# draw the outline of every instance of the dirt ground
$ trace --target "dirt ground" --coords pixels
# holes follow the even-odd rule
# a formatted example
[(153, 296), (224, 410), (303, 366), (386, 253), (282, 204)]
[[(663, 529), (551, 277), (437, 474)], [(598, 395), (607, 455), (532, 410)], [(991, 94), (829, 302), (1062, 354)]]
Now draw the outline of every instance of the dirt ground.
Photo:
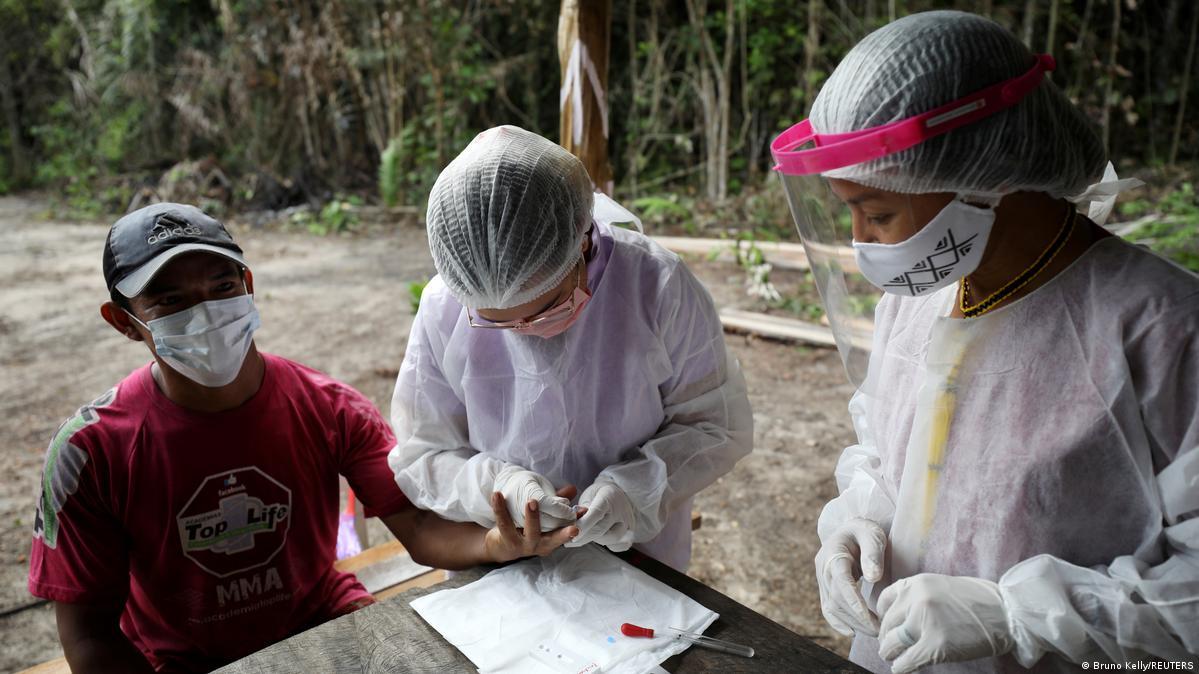
[[(840, 451), (853, 437), (845, 405), (851, 392), (835, 352), (730, 335), (727, 340), (746, 372), (756, 423), (754, 453), (695, 500), (704, 522), (696, 534), (691, 575), (824, 646), (845, 654), (849, 642), (833, 633), (822, 621), (811, 561), (816, 552), (815, 521), (823, 504), (834, 494), (833, 467)], [(102, 321), (97, 308), (106, 298), (100, 266), (107, 223), (56, 222), (44, 219), (45, 203), (29, 196), (0, 198), (0, 458), (5, 469), (0, 474), (0, 614), (33, 600), (25, 589), (32, 518), (44, 448), (62, 420), (149, 359), (144, 346), (129, 342)], [(252, 265), (263, 326), (256, 336), (260, 348), (300, 361), (352, 384), (386, 411), (412, 319), (406, 284), (427, 279), (433, 272), (423, 228), (412, 225), (371, 229), (351, 235), (320, 238), (304, 233), (235, 224), (233, 230)], [(15, 671), (60, 655), (51, 607), (40, 606), (0, 618), (0, 671)], [(742, 274), (734, 264), (688, 260), (720, 305), (746, 306)]]

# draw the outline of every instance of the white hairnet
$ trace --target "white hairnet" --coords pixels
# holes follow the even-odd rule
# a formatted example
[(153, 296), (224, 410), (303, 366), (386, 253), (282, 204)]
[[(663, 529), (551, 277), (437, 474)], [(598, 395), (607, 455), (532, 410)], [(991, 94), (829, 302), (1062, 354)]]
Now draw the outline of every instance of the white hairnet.
[(557, 285), (580, 258), (582, 241), (591, 220), (592, 184), (582, 163), (562, 147), (535, 134), (513, 126), (499, 126), (480, 133), (440, 174), (430, 194), (427, 213), (428, 238), (436, 269), (453, 295), (468, 309), (506, 309), (529, 302)]
[[(1009, 31), (985, 17), (957, 11), (934, 11), (910, 15), (878, 29), (859, 42), (836, 68), (814, 102), (809, 118), (817, 133), (843, 133), (882, 125), (917, 115), (1026, 72), (1034, 65), (1034, 54)], [(1103, 174), (1106, 161), (1104, 147), (1087, 119), (1047, 77), (1032, 93), (1011, 108), (889, 156), (825, 173), (827, 177), (840, 178), (881, 189), (903, 193), (1040, 191), (1059, 197), (1077, 194)]]

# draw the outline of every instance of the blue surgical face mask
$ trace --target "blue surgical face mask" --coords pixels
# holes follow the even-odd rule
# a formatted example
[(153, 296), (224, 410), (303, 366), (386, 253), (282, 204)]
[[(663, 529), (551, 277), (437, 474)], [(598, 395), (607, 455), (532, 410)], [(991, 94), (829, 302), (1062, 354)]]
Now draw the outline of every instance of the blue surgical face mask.
[(195, 382), (207, 387), (220, 387), (231, 383), (239, 372), (252, 342), (253, 334), (260, 326), (260, 318), (250, 293), (234, 297), (200, 303), (182, 311), (144, 323), (130, 313), (131, 318), (151, 332), (156, 354), (174, 370)]

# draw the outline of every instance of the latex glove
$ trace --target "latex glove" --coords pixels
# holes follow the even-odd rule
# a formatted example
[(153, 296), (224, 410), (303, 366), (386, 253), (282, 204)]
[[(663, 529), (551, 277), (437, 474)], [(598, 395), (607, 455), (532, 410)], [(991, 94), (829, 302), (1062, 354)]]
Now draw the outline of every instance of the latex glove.
[(508, 465), (500, 470), (494, 482), (493, 489), (503, 495), (508, 511), (517, 527), (523, 528), (525, 523), (525, 509), (530, 500), (537, 502), (540, 515), (540, 527), (542, 531), (548, 531), (574, 524), (576, 517), (569, 500), (555, 495), (555, 489), (552, 483), (542, 475), (515, 465)]
[(611, 550), (617, 552), (628, 550), (633, 542), (635, 518), (635, 509), (625, 492), (611, 483), (597, 482), (588, 487), (579, 498), (579, 506), (587, 508), (586, 513), (576, 522), (580, 533), (565, 547), (579, 547), (593, 541), (606, 546)]
[(892, 674), (905, 674), (931, 664), (962, 661), (1005, 654), (1013, 649), (1014, 645), (1003, 600), (996, 583), (978, 578), (925, 573), (899, 580), (880, 594), (878, 606), (882, 619), (881, 628), (880, 657), (892, 662)]
[(848, 521), (836, 530), (822, 546), (815, 558), (816, 570), (823, 616), (833, 629), (846, 636), (852, 636), (856, 632), (871, 636), (878, 636), (879, 618), (869, 609), (860, 589), (861, 579), (876, 583), (882, 579), (884, 554), (887, 546), (887, 535), (876, 522), (856, 517)]

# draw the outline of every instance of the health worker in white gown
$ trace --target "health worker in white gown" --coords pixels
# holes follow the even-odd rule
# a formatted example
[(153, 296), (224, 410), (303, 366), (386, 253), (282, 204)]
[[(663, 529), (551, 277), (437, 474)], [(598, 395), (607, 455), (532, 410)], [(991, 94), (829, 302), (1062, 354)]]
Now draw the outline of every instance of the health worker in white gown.
[(603, 195), (595, 194), (582, 163), (561, 147), (523, 129), (505, 125), (481, 133), (440, 175), (430, 195), (426, 225), (437, 274), (424, 289), (393, 396), (392, 419), (399, 443), (389, 457), (398, 483), (414, 504), (456, 521), (492, 522), (491, 494), (501, 492), (519, 526), (525, 502), (536, 501), (543, 528), (579, 527), (571, 547), (597, 542), (619, 552), (633, 545), (677, 569), (686, 569), (690, 556), (692, 497), (752, 450), (752, 416), (741, 368), (726, 350), (721, 325), (709, 294), (679, 259), (643, 235), (609, 223), (636, 219)]
[[(816, 567), (824, 615), (834, 629), (855, 636), (850, 659), (874, 672), (955, 672), (1078, 671), (1097, 663), (1170, 662), (1193, 671), (1199, 651), (1199, 277), (1161, 257), (1101, 228), (1116, 193), (1131, 183), (1116, 180), (1092, 124), (1045, 75), (1056, 67), (1051, 56), (1033, 54), (1007, 30), (986, 18), (959, 12), (931, 12), (907, 16), (865, 37), (841, 62), (815, 99), (810, 117), (778, 137), (771, 147), (849, 370), (861, 385), (849, 405), (859, 440), (843, 452), (835, 472), (839, 493), (821, 512)], [(861, 313), (872, 285), (886, 291), (874, 310), (873, 334)], [(852, 261), (835, 252), (853, 246)]]

